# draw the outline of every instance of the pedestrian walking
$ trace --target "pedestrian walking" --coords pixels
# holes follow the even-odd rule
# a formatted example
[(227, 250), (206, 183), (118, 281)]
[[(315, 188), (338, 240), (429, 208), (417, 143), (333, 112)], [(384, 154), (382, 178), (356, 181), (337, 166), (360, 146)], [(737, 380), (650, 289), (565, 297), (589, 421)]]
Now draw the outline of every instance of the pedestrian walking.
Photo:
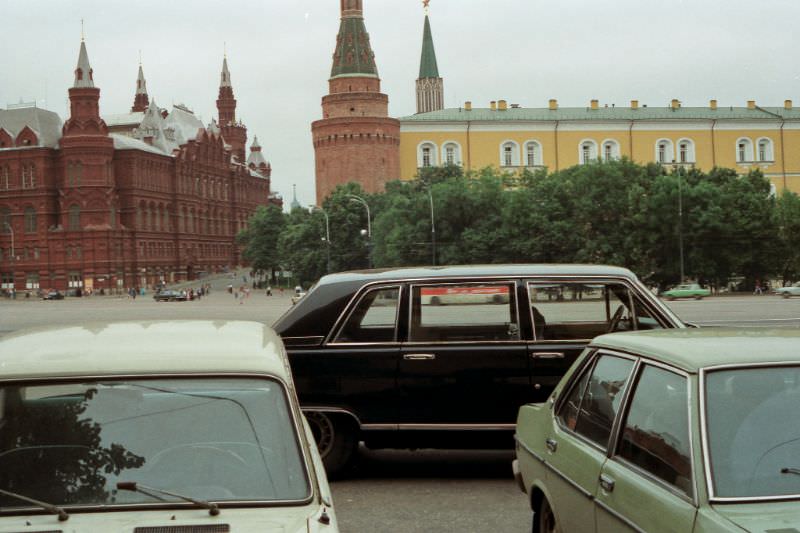
[(266, 289), (266, 296), (272, 296), (272, 291), (271, 286), (268, 285)]

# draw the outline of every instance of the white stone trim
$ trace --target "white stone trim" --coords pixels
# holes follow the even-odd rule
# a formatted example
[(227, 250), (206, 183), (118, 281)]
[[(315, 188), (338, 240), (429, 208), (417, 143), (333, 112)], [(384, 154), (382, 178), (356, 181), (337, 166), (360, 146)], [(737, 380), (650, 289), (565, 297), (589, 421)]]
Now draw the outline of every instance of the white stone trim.
[[(520, 146), (518, 142), (512, 139), (502, 140), (499, 146), (499, 168), (520, 167)], [(505, 147), (509, 144), (513, 145), (511, 165), (505, 164)]]
[[(754, 156), (758, 163), (771, 163), (775, 161), (774, 141), (769, 137), (762, 136), (757, 138), (754, 145)], [(760, 150), (760, 143), (763, 141), (767, 141), (768, 143), (767, 157), (763, 160), (758, 157)]]
[[(521, 155), (523, 166), (531, 168), (545, 166), (544, 157), (543, 142), (538, 139), (531, 138), (525, 140), (522, 145), (523, 149)], [(534, 143), (538, 146), (535, 152), (535, 164), (532, 166), (528, 164), (528, 152), (527, 148), (530, 143)]]
[(605, 155), (605, 148), (606, 144), (611, 143), (613, 144), (611, 159), (621, 159), (621, 143), (617, 139), (613, 138), (605, 138), (600, 144), (600, 153), (599, 155), (601, 159), (606, 160)]
[(433, 167), (438, 166), (438, 145), (434, 141), (428, 140), (422, 140), (417, 146), (417, 168), (423, 168), (425, 167), (423, 159), (423, 149), (426, 145), (430, 146), (431, 162), (430, 166)]
[(454, 164), (459, 166), (463, 166), (462, 152), (462, 148), (459, 142), (452, 140), (447, 140), (442, 143), (441, 150), (441, 156), (440, 160), (442, 165), (447, 164), (447, 156), (446, 152), (447, 146), (451, 144), (455, 145)]
[[(580, 141), (579, 142), (577, 147), (578, 151), (578, 164), (586, 164), (590, 162), (598, 159), (598, 144), (594, 139), (590, 138), (585, 138)], [(583, 146), (587, 143), (591, 143), (591, 147), (589, 151), (589, 161), (585, 161), (583, 155)]]
[[(696, 163), (696, 144), (692, 138), (686, 137), (680, 137), (675, 145), (675, 150), (676, 162), (682, 164), (687, 164)], [(687, 159), (684, 163), (680, 159), (680, 145), (683, 143), (688, 143), (688, 148)]]

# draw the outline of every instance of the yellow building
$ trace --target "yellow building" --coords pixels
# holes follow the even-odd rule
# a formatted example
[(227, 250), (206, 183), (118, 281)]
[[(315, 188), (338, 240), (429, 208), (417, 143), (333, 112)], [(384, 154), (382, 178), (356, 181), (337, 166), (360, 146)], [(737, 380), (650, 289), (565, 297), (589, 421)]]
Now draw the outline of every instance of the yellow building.
[(786, 100), (783, 107), (761, 107), (749, 100), (746, 107), (721, 107), (712, 99), (707, 107), (683, 107), (677, 99), (663, 107), (640, 106), (634, 99), (627, 107), (601, 106), (596, 99), (583, 108), (562, 108), (552, 99), (547, 108), (523, 108), (501, 100), (491, 103), (489, 108), (473, 108), (469, 101), (461, 108), (440, 110), (401, 118), (401, 179), (413, 179), (420, 167), (455, 163), (469, 170), (492, 166), (509, 171), (544, 168), (554, 171), (590, 161), (626, 157), (640, 163), (657, 162), (670, 166), (695, 166), (706, 171), (715, 166), (737, 169), (741, 174), (758, 167), (771, 180), (777, 191), (787, 189), (800, 193), (800, 109), (794, 109), (790, 100)]

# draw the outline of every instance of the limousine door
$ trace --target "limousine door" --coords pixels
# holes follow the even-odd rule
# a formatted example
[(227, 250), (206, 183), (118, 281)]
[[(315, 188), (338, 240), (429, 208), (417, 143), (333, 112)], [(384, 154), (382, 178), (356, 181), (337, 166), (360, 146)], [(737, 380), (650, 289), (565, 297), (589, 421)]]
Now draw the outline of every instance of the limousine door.
[(529, 309), (535, 340), (528, 345), (529, 356), (532, 361), (532, 380), (534, 395), (530, 402), (544, 402), (566, 372), (594, 337), (608, 332), (636, 329), (632, 324), (631, 315), (632, 302), (629, 288), (619, 281), (579, 280), (530, 281), (527, 285)]
[(530, 387), (529, 362), (520, 329), (515, 283), (511, 281), (483, 282), (421, 284), (411, 285), (407, 340), (402, 344), (398, 373), (398, 423), (411, 425), (406, 429), (512, 429), (518, 410)]

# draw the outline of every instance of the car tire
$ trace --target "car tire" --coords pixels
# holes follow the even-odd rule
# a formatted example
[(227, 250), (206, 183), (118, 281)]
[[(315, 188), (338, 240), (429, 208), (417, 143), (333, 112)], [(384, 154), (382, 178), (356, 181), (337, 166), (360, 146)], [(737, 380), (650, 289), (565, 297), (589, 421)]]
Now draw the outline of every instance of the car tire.
[(434, 306), (438, 306), (441, 305), (441, 301), (439, 297), (435, 296), (432, 296), (430, 300), (430, 305)]
[(782, 297), (786, 299), (790, 298), (790, 294), (788, 292), (784, 292), (782, 295)]
[(697, 295), (693, 298), (696, 300), (702, 300), (703, 298), (703, 296), (699, 295)]
[(548, 501), (547, 498), (543, 497), (538, 509), (533, 516), (533, 533), (562, 533), (553, 510)]
[(322, 460), (329, 478), (334, 479), (344, 472), (355, 455), (358, 443), (356, 423), (350, 416), (319, 412), (307, 412), (305, 415), (314, 436)]

